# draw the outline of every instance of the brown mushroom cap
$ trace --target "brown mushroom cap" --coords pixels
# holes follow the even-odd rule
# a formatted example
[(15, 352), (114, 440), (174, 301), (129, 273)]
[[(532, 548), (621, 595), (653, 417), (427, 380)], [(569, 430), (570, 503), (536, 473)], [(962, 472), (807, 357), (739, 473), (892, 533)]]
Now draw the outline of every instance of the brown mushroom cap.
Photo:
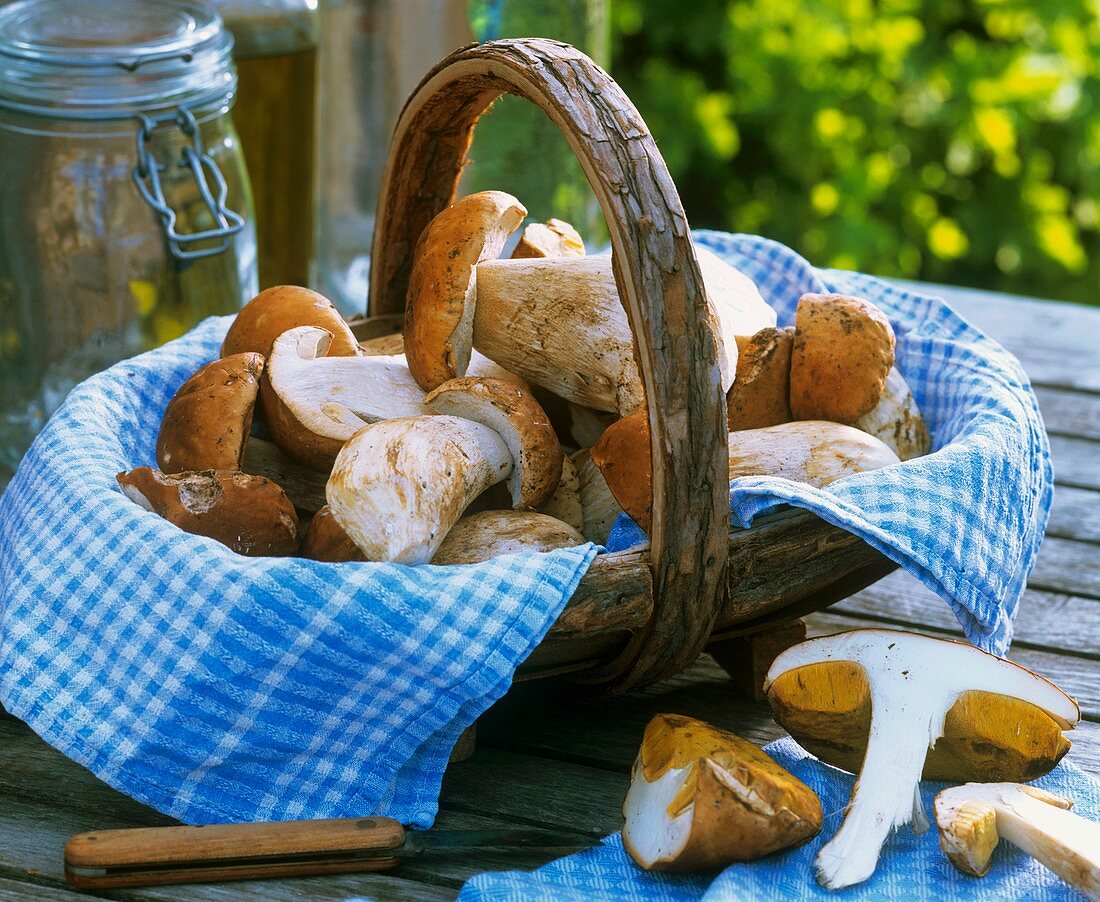
[(437, 215), (424, 230), (415, 249), (407, 296), (405, 331), (405, 345), (409, 368), (422, 388), (428, 391), (457, 376), (465, 375), (470, 355), (476, 294), (475, 267), (480, 261), (498, 258), (508, 238), (526, 217), (526, 209), (512, 196), (500, 191), (484, 191), (460, 199)]
[(795, 330), (791, 327), (780, 329), (769, 327), (759, 331), (745, 342), (738, 356), (735, 380), (727, 394), (727, 419), (729, 431), (767, 427), (790, 421), (792, 417), (789, 402), (790, 362)]
[(794, 418), (804, 420), (827, 420), (850, 425), (874, 409), (881, 399), (888, 375), (894, 363), (895, 336), (888, 320), (876, 307), (859, 298), (836, 294), (805, 294), (799, 301), (796, 313), (796, 331), (790, 369), (790, 405)]
[(265, 357), (269, 354), (273, 343), (284, 332), (300, 326), (314, 326), (328, 331), (333, 337), (328, 349), (328, 356), (352, 356), (358, 354), (358, 344), (349, 326), (330, 301), (318, 292), (295, 286), (274, 286), (261, 292), (248, 302), (237, 315), (224, 340), (222, 351), (223, 356), (247, 352), (259, 353)]
[(585, 544), (586, 540), (582, 534), (571, 526), (551, 516), (536, 512), (508, 510), (489, 510), (464, 517), (451, 528), (430, 562), (437, 565), (476, 563), (501, 555), (525, 552), (542, 552)]
[(293, 506), (280, 487), (266, 478), (237, 472), (211, 470), (168, 475), (147, 467), (140, 467), (116, 476), (123, 493), (140, 506), (155, 513), (187, 532), (216, 540), (239, 554), (251, 556), (293, 556), (298, 550), (298, 518)]
[(207, 364), (185, 382), (169, 403), (163, 417), (157, 440), (156, 457), (161, 470), (166, 473), (214, 469), (234, 470), (240, 468), (251, 426), (264, 360), (259, 353), (240, 353)]
[(367, 560), (365, 555), (332, 516), (329, 506), (325, 505), (317, 511), (306, 528), (299, 553), (301, 557), (323, 562), (361, 562)]
[(514, 259), (544, 257), (584, 256), (586, 252), (583, 241), (575, 228), (570, 223), (552, 217), (544, 223), (532, 223), (525, 227), (521, 237), (511, 256)]
[(652, 486), (652, 468), (648, 412), (642, 409), (613, 423), (604, 431), (599, 440), (590, 450), (591, 461), (599, 468), (614, 498), (628, 515), (645, 531), (649, 532), (651, 526)]
[(495, 430), (505, 441), (513, 457), (514, 467), (507, 480), (514, 509), (528, 509), (538, 508), (551, 497), (559, 484), (562, 471), (562, 450), (548, 417), (534, 397), (514, 384), (501, 379), (460, 377), (444, 383), (425, 397), (425, 404), (438, 413), (456, 416), (484, 424)]

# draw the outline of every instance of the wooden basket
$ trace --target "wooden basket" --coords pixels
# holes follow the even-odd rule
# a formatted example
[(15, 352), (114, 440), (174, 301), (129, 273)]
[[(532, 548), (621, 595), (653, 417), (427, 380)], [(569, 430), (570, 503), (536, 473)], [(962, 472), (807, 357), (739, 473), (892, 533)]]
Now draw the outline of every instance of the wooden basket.
[(743, 531), (728, 527), (728, 456), (725, 401), (698, 268), (679, 196), (655, 143), (638, 111), (609, 75), (572, 46), (544, 39), (500, 40), (461, 48), (430, 70), (409, 99), (396, 127), (384, 176), (373, 246), (369, 312), (380, 332), (389, 331), (404, 305), (415, 243), (431, 219), (453, 201), (478, 117), (503, 93), (518, 95), (539, 106), (559, 128), (577, 156), (603, 211), (612, 242), (614, 276), (631, 326), (652, 429), (653, 499), (649, 549), (640, 552), (603, 554), (595, 560), (558, 622), (521, 670), (522, 677), (583, 670), (582, 678), (620, 690), (644, 685), (688, 667), (711, 640), (754, 632), (835, 602), (881, 577), (895, 566), (859, 539), (805, 512), (786, 511)]

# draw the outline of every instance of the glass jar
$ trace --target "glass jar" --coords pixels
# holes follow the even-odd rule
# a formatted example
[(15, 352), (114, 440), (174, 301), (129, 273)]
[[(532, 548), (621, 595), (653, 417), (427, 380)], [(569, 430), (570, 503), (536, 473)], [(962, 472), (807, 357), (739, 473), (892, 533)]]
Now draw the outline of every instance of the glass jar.
[[(364, 312), (369, 280), (369, 256), (382, 173), (392, 132), (405, 101), (427, 71), (449, 53), (468, 43), (503, 37), (545, 36), (570, 42), (606, 68), (609, 56), (608, 0), (322, 0), (318, 157), (320, 170), (315, 281), (346, 315)], [(512, 192), (526, 205), (533, 221), (556, 217), (571, 221), (590, 245), (601, 245), (606, 238), (602, 217), (582, 171), (566, 141), (540, 110), (517, 98), (503, 97), (478, 125), (462, 187), (464, 192), (495, 188)]]
[(231, 58), (232, 41), (212, 9), (188, 0), (115, 0), (109, 4), (72, 0), (21, 0), (0, 9), (0, 483), (12, 471), (37, 431), (74, 385), (99, 369), (178, 336), (209, 315), (233, 312), (257, 291), (255, 243), (247, 175), (230, 115), (237, 80)]
[(238, 72), (238, 88), (234, 119), (241, 141), (252, 186), (256, 220), (260, 288), (281, 284), (308, 285), (313, 248), (314, 142), (315, 135), (316, 65), (319, 26), (318, 0), (215, 0), (214, 5), (235, 38), (234, 55)]

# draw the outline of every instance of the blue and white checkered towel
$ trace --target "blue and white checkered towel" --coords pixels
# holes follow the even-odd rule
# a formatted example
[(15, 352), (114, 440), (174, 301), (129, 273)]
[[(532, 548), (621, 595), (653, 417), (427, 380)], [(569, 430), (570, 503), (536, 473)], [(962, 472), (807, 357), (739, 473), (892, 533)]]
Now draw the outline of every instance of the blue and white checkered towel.
[[(117, 471), (153, 462), (153, 445), (164, 406), (183, 380), (217, 353), (226, 320), (207, 323), (176, 343), (119, 365), (76, 388), (33, 446), (0, 503), (0, 702), (54, 745), (118, 789), (190, 823), (385, 813), (421, 827), (431, 824), (447, 755), (458, 733), (506, 690), (514, 671), (551, 625), (595, 554), (594, 546), (449, 568), (239, 558), (216, 542), (184, 534), (126, 499), (114, 484)], [(937, 301), (913, 295), (864, 276), (814, 270), (790, 250), (762, 239), (701, 233), (699, 239), (749, 274), (787, 322), (800, 293), (835, 288), (861, 294), (882, 307), (898, 332), (898, 362), (930, 425), (938, 451), (928, 458), (845, 479), (822, 491), (769, 478), (738, 479), (730, 493), (734, 523), (747, 526), (755, 514), (786, 502), (802, 506), (863, 537), (945, 596), (977, 643), (999, 651), (1009, 644), (1013, 614), (1046, 523), (1051, 495), (1049, 452), (1035, 400), (1016, 360)]]
[[(879, 279), (849, 272), (815, 269), (784, 245), (757, 237), (698, 231), (695, 239), (750, 276), (778, 314), (780, 324), (792, 324), (799, 297), (804, 293), (833, 291), (857, 295), (875, 303), (890, 319), (897, 337), (896, 365), (908, 383), (932, 433), (934, 454), (882, 470), (850, 476), (822, 489), (773, 477), (742, 477), (731, 483), (731, 524), (748, 528), (755, 517), (785, 504), (801, 507), (863, 539), (947, 600), (973, 644), (1002, 655), (1011, 641), (1013, 620), (1049, 517), (1053, 488), (1049, 443), (1029, 380), (1014, 357), (953, 312), (944, 302), (887, 284)], [(622, 514), (606, 544), (609, 550), (622, 550), (646, 539), (629, 518)]]
[[(751, 902), (758, 900), (813, 899), (853, 902), (912, 902), (965, 899), (980, 902), (1081, 900), (1085, 897), (1021, 851), (1003, 841), (993, 856), (989, 874), (983, 878), (970, 877), (954, 869), (940, 849), (935, 827), (919, 836), (904, 827), (886, 842), (875, 874), (866, 882), (837, 893), (822, 889), (814, 880), (812, 863), (820, 847), (832, 837), (841, 822), (856, 778), (809, 757), (789, 738), (770, 745), (764, 750), (819, 794), (825, 815), (822, 833), (803, 846), (747, 864), (735, 864), (717, 874), (713, 872), (691, 875), (651, 874), (640, 869), (623, 849), (619, 833), (605, 839), (602, 845), (554, 862), (532, 873), (510, 872), (482, 874), (466, 882), (458, 902), (588, 902), (596, 899), (618, 902)], [(1100, 781), (1065, 763), (1032, 784), (1075, 801), (1074, 811), (1087, 818), (1100, 821)], [(948, 784), (924, 781), (920, 788), (926, 811), (931, 812), (934, 795)]]

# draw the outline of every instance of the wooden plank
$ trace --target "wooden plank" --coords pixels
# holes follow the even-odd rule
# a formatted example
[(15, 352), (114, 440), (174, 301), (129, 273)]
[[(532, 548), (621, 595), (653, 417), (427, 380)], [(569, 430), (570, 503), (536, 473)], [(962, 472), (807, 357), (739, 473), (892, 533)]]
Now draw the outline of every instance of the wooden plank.
[(1030, 587), (1051, 591), (1100, 598), (1100, 547), (1092, 543), (1048, 536), (1043, 543), (1034, 569), (1028, 581)]
[[(1100, 492), (1068, 486), (1056, 486), (1055, 494), (1047, 534), (1076, 540), (1100, 543)], [(1096, 462), (1100, 470), (1100, 456)], [(1100, 548), (1096, 552), (1100, 558)]]
[(952, 286), (910, 284), (918, 291), (940, 295), (958, 312), (1003, 345), (1019, 358), (1033, 382), (1045, 385), (1100, 391), (1100, 373), (1095, 342), (1100, 315), (1096, 309), (1076, 304), (1018, 298), (1002, 294)]
[(1071, 436), (1050, 435), (1050, 441), (1056, 484), (1100, 490), (1100, 442)]
[(32, 902), (36, 900), (50, 900), (50, 902), (76, 902), (76, 900), (88, 900), (94, 897), (72, 890), (49, 885), (41, 885), (8, 878), (0, 878), (0, 898), (3, 902), (21, 900)]
[(1035, 391), (1038, 398), (1041, 412), (1048, 432), (1096, 440), (1100, 439), (1100, 394), (1089, 394), (1082, 392), (1056, 388), (1036, 387)]
[[(1078, 656), (1100, 659), (1100, 602), (1094, 599), (1028, 589), (1021, 600), (1016, 622), (1014, 644), (1060, 653), (1069, 652)], [(947, 603), (913, 577), (902, 571), (897, 571), (879, 582), (832, 607), (830, 611), (871, 619), (886, 624), (919, 624), (942, 631), (962, 635), (962, 629)], [(1066, 628), (1051, 628), (1057, 624), (1064, 624)]]

